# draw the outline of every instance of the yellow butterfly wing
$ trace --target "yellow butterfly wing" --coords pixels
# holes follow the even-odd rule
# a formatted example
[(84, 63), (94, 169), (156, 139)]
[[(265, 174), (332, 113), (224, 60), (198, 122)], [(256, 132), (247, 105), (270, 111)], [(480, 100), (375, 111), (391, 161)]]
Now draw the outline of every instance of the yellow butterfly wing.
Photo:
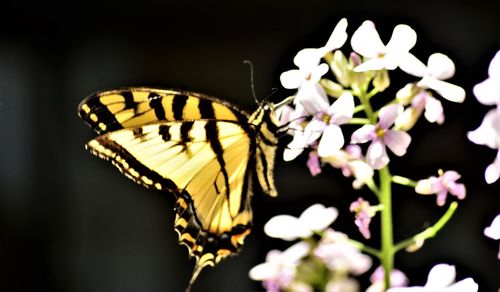
[(179, 236), (179, 242), (187, 246), (190, 254), (196, 258), (196, 265), (190, 284), (192, 284), (203, 267), (213, 266), (226, 257), (238, 252), (251, 229), (252, 215), (250, 204), (253, 175), (258, 182), (262, 190), (272, 196), (277, 196), (272, 173), (277, 140), (275, 136), (276, 126), (268, 107), (261, 107), (251, 116), (233, 105), (212, 97), (192, 92), (146, 88), (126, 88), (96, 93), (83, 100), (79, 107), (79, 116), (100, 135), (85, 146), (94, 154), (113, 163), (121, 172), (134, 181), (146, 187), (174, 193), (176, 198), (176, 210), (175, 229)]

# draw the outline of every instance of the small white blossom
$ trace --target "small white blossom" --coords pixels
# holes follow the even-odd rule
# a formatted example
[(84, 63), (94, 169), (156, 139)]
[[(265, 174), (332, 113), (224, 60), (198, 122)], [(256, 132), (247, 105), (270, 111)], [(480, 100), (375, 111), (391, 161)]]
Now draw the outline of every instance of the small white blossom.
[(427, 66), (423, 64), (420, 60), (413, 56), (406, 58), (400, 63), (400, 68), (409, 74), (422, 78), (417, 84), (417, 86), (425, 89), (428, 88), (433, 90), (440, 94), (444, 98), (450, 101), (460, 103), (464, 101), (465, 97), (465, 91), (460, 87), (456, 85), (443, 81), (452, 77), (455, 72), (455, 66), (452, 60), (446, 55), (439, 53), (434, 53), (429, 57)]
[(323, 231), (337, 218), (338, 212), (336, 208), (332, 207), (327, 208), (320, 204), (314, 204), (305, 210), (298, 218), (290, 215), (279, 215), (272, 218), (265, 224), (264, 231), (268, 236), (285, 240), (290, 241), (300, 238), (306, 238), (311, 236), (314, 232)]
[(455, 283), (456, 271), (454, 266), (445, 264), (438, 264), (431, 269), (428, 276), (427, 283), (423, 286), (404, 287), (392, 288), (388, 289), (387, 292), (459, 292), (478, 292), (478, 286), (472, 278), (467, 278)]
[(479, 102), (485, 105), (500, 105), (500, 52), (499, 50), (491, 61), (488, 69), (488, 73), (489, 77), (482, 82), (474, 86), (473, 91), (475, 96)]
[(408, 51), (415, 45), (417, 36), (414, 30), (407, 25), (399, 25), (395, 27), (392, 35), (387, 45), (383, 44), (373, 22), (369, 21), (365, 21), (355, 32), (351, 39), (351, 45), (354, 51), (368, 59), (354, 69), (355, 72), (360, 72), (385, 69), (392, 70), (396, 69), (400, 64), (412, 56)]

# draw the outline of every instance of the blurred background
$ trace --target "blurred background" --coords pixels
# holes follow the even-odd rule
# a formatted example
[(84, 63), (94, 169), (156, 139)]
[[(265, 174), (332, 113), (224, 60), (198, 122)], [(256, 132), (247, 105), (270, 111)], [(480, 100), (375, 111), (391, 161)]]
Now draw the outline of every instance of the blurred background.
[[(417, 1), (349, 1), (293, 0), (280, 3), (269, 1), (227, 1), (122, 1), (118, 2), (90, 1), (60, 3), (3, 1), (0, 11), (0, 291), (181, 291), (186, 287), (194, 262), (188, 260), (187, 250), (177, 244), (177, 236), (173, 229), (173, 198), (161, 193), (146, 190), (127, 179), (112, 166), (85, 151), (83, 145), (96, 135), (77, 116), (76, 107), (84, 97), (98, 90), (137, 85), (187, 89), (212, 95), (238, 104), (252, 112), (256, 106), (251, 96), (249, 70), (242, 60), (251, 60), (255, 68), (255, 85), (258, 96), (267, 96), (275, 86), (280, 90), (272, 97), (276, 102), (293, 93), (280, 87), (279, 74), (294, 67), (292, 59), (301, 48), (322, 46), (341, 17), (348, 17), (350, 36), (365, 19), (373, 19), (385, 43), (396, 24), (410, 24), (419, 35), (412, 53), (425, 62), (433, 52), (444, 52), (455, 61), (457, 74), (451, 81), (464, 87), (468, 96), (464, 104), (444, 103), (447, 120), (441, 127), (421, 121), (412, 132), (413, 140), (406, 157), (393, 160), (392, 172), (417, 179), (435, 175), (438, 168), (458, 170), (467, 186), (467, 196), (450, 222), (436, 238), (429, 240), (418, 253), (397, 255), (395, 266), (408, 274), (412, 284), (424, 284), (429, 270), (435, 263), (444, 262), (456, 265), (459, 279), (470, 275), (480, 284), (480, 291), (495, 291), (500, 287), (498, 243), (483, 236), (483, 230), (500, 210), (500, 182), (486, 186), (483, 177), (484, 169), (495, 158), (495, 151), (469, 142), (464, 135), (477, 127), (488, 108), (478, 104), (472, 94), (472, 86), (486, 78), (489, 61), (500, 47), (499, 2), (482, 0), (458, 1), (431, 0)], [(332, 227), (361, 240), (348, 209), (350, 202), (369, 191), (354, 191), (339, 171), (326, 167), (323, 173), (313, 179), (305, 166), (306, 156), (285, 164), (279, 154), (276, 164), (276, 179), (280, 197), (273, 199), (258, 193), (254, 196), (254, 229), (241, 254), (203, 272), (194, 287), (194, 291), (247, 291), (262, 290), (261, 284), (248, 279), (248, 269), (265, 260), (268, 249), (289, 247), (289, 243), (266, 238), (262, 231), (263, 224), (275, 214), (298, 215), (311, 204), (318, 202), (339, 208), (341, 214)], [(395, 188), (395, 239), (403, 239), (434, 223), (445, 210), (435, 206), (435, 197), (421, 197), (404, 188)], [(377, 246), (379, 239), (375, 236), (370, 243)], [(367, 276), (360, 279), (366, 285)]]

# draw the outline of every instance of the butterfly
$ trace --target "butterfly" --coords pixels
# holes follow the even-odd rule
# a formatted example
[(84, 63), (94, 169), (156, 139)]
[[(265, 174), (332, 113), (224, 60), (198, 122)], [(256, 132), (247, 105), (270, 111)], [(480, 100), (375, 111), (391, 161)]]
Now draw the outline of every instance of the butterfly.
[(79, 106), (78, 115), (100, 135), (86, 144), (86, 148), (93, 154), (112, 163), (126, 176), (144, 187), (172, 193), (176, 201), (174, 230), (178, 233), (179, 243), (187, 247), (190, 255), (197, 260), (188, 288), (192, 285), (203, 268), (207, 266), (214, 266), (224, 259), (239, 252), (252, 226), (252, 212), (250, 201), (253, 193), (252, 184), (256, 182), (261, 190), (272, 197), (277, 196), (273, 173), (275, 155), (278, 141), (278, 134), (284, 129), (279, 124), (275, 111), (277, 106), (264, 101), (252, 115), (230, 103), (210, 96), (192, 92), (138, 87), (98, 92), (84, 99)]

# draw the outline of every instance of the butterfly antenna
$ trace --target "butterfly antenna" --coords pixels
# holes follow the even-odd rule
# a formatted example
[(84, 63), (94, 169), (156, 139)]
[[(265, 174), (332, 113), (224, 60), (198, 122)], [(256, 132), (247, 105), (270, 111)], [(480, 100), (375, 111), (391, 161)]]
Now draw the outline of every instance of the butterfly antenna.
[(254, 99), (257, 104), (260, 104), (256, 96), (254, 84), (254, 76), (253, 63), (249, 60), (244, 60), (243, 63), (249, 65), (250, 70), (251, 86), (252, 94)]
[(196, 280), (203, 268), (203, 266), (196, 264), (193, 271), (191, 278), (187, 287), (185, 290), (185, 292), (190, 292), (192, 286)]

